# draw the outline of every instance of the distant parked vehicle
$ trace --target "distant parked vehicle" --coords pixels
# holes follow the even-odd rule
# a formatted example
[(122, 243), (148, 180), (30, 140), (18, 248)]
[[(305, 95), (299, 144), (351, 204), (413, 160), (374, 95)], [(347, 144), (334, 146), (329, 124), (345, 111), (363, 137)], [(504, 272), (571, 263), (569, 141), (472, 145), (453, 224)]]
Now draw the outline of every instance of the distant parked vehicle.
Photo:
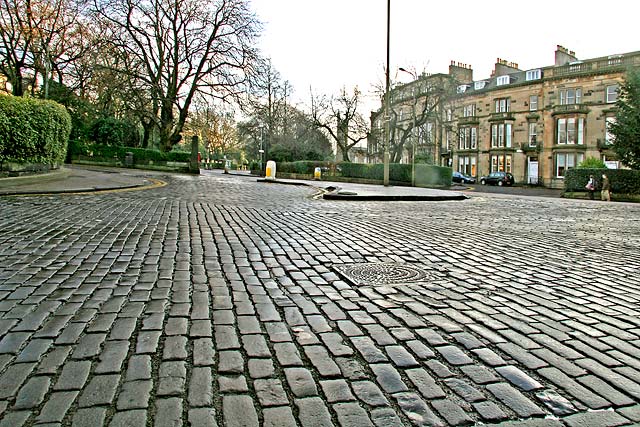
[(491, 172), (488, 176), (484, 176), (480, 178), (480, 183), (483, 185), (493, 185), (504, 186), (502, 185), (510, 186), (514, 184), (514, 178), (511, 173), (499, 172)]
[(452, 181), (458, 183), (465, 183), (463, 184), (471, 183), (475, 183), (476, 179), (467, 175), (461, 173), (456, 171), (455, 170), (452, 174)]

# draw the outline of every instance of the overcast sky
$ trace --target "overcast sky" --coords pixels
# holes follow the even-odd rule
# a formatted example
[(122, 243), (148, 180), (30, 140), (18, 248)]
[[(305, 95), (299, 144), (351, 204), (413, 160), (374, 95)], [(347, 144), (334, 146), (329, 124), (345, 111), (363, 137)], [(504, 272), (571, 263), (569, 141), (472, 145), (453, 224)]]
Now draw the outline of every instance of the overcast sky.
[[(522, 70), (553, 65), (555, 48), (559, 44), (575, 52), (582, 59), (640, 50), (637, 34), (638, 26), (635, 2), (615, 0), (604, 1), (584, 0), (538, 0), (534, 2), (457, 0), (453, 1), (391, 0), (391, 79), (405, 82), (412, 80), (408, 74), (396, 71), (400, 67), (419, 72), (446, 73), (451, 60), (472, 65), (475, 80), (489, 77), (497, 57), (517, 63)], [(253, 9), (264, 24), (260, 45), (264, 55), (271, 58), (273, 66), (294, 86), (294, 102), (309, 103), (310, 86), (316, 94), (334, 95), (344, 86), (350, 89), (357, 85), (364, 93), (373, 93), (374, 86), (383, 83), (386, 58), (386, 0), (251, 0)], [(365, 110), (377, 107), (372, 98)]]

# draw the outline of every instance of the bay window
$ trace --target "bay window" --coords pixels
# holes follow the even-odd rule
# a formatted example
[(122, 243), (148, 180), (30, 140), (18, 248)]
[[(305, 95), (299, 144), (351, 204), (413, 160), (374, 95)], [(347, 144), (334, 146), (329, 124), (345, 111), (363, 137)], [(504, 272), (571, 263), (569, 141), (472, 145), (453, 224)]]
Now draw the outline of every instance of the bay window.
[(584, 118), (569, 117), (567, 118), (558, 118), (556, 123), (557, 135), (557, 144), (561, 145), (568, 144), (577, 144), (581, 145), (584, 144)]
[(556, 153), (555, 158), (555, 173), (556, 177), (564, 177), (567, 170), (575, 168), (576, 166), (584, 160), (584, 153), (567, 152), (569, 153)]
[(474, 156), (460, 156), (458, 159), (458, 171), (463, 174), (470, 176), (476, 176), (477, 170), (477, 158)]
[(491, 155), (491, 172), (503, 172), (512, 173), (512, 154), (500, 154), (498, 155)]

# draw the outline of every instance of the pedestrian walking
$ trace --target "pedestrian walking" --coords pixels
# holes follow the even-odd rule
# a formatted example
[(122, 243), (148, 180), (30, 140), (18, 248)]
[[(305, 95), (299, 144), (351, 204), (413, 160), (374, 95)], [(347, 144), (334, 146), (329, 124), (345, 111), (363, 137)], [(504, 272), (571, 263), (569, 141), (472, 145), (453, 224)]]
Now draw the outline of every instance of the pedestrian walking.
[(589, 194), (589, 198), (590, 200), (594, 200), (595, 185), (595, 180), (593, 175), (590, 175), (588, 182), (585, 186)]
[(606, 174), (602, 174), (602, 181), (601, 200), (604, 201), (610, 201), (610, 183), (609, 179)]

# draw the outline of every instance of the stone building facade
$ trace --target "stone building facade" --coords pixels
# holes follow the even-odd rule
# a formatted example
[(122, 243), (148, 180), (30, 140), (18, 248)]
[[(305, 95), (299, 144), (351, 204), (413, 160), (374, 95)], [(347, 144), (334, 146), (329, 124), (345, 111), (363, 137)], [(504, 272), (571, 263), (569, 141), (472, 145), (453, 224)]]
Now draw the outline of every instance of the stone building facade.
[[(434, 123), (438, 128), (431, 148), (434, 153), (434, 162), (475, 177), (479, 177), (494, 171), (505, 171), (513, 174), (517, 183), (536, 184), (552, 187), (562, 187), (564, 173), (588, 157), (602, 159), (611, 168), (620, 167), (611, 146), (606, 124), (614, 118), (618, 89), (624, 80), (627, 68), (640, 66), (640, 51), (579, 61), (572, 51), (558, 45), (554, 65), (526, 70), (520, 70), (517, 64), (501, 59), (497, 60), (492, 74), (488, 79), (474, 80), (472, 68), (463, 64), (451, 63), (449, 73), (456, 86), (442, 106)], [(372, 130), (383, 126), (382, 113), (372, 113)], [(406, 91), (406, 84), (394, 89)], [(431, 76), (420, 76), (425, 80)]]

